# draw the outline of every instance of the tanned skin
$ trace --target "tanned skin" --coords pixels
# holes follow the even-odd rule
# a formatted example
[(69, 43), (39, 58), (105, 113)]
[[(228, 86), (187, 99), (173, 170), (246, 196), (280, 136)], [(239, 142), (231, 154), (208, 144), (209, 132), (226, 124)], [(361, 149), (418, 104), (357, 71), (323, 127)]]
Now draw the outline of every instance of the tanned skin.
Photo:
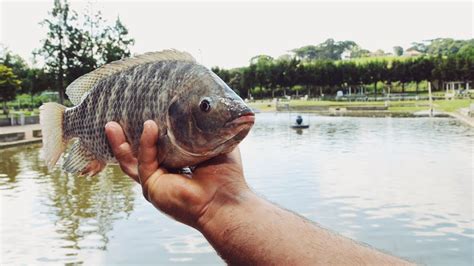
[(199, 230), (227, 263), (234, 265), (352, 265), (360, 264), (385, 265), (403, 265), (411, 263), (386, 254), (329, 231), (300, 216), (279, 207), (261, 198), (252, 191), (245, 182), (239, 148), (228, 154), (221, 155), (196, 167), (191, 176), (187, 175), (170, 173), (159, 165), (156, 159), (159, 152), (157, 148), (158, 127), (152, 120), (144, 123), (144, 131), (141, 137), (138, 158), (134, 157), (131, 148), (119, 124), (110, 121), (106, 126), (106, 132), (109, 142), (122, 170), (142, 186), (144, 197), (161, 211), (171, 216), (178, 221)]

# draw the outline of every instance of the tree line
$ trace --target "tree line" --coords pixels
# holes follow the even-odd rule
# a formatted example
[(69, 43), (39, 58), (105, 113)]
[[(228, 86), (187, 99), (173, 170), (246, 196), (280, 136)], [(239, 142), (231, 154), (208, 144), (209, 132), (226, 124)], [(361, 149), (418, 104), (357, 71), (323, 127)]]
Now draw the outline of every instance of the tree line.
[[(213, 71), (232, 87), (240, 96), (248, 98), (252, 96), (259, 97), (274, 97), (301, 92), (310, 96), (318, 94), (334, 94), (340, 90), (368, 85), (372, 88), (371, 92), (376, 98), (380, 91), (377, 87), (380, 83), (391, 88), (395, 83), (401, 88), (401, 92), (405, 93), (405, 83), (416, 83), (416, 92), (421, 81), (431, 81), (434, 90), (442, 90), (444, 82), (453, 81), (472, 82), (474, 78), (474, 45), (471, 39), (462, 49), (446, 54), (440, 53), (436, 55), (428, 54), (412, 58), (402, 57), (396, 57), (389, 60), (382, 58), (371, 59), (360, 62), (349, 60), (311, 59), (303, 55), (290, 57), (286, 56), (276, 59), (266, 55), (254, 57), (247, 67), (232, 69), (213, 68)], [(329, 58), (335, 58), (333, 54)]]

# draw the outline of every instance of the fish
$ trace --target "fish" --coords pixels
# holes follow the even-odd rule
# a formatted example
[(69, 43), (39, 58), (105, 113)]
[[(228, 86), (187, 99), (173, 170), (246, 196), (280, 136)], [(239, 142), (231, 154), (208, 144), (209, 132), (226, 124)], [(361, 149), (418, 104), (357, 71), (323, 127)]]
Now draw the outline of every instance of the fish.
[(138, 154), (139, 142), (146, 119), (155, 121), (159, 129), (157, 162), (166, 169), (181, 169), (195, 166), (218, 155), (230, 152), (247, 136), (255, 121), (254, 112), (228, 85), (213, 72), (197, 62), (189, 53), (171, 49), (157, 52), (151, 52), (106, 64), (74, 80), (66, 89), (66, 93), (74, 106), (68, 107), (52, 102), (43, 104), (40, 108), (40, 121), (43, 137), (42, 156), (50, 170), (54, 168), (60, 159), (64, 172), (82, 175), (95, 175), (104, 169), (107, 164), (117, 162), (105, 134), (105, 126), (110, 120), (120, 124), (135, 156)]

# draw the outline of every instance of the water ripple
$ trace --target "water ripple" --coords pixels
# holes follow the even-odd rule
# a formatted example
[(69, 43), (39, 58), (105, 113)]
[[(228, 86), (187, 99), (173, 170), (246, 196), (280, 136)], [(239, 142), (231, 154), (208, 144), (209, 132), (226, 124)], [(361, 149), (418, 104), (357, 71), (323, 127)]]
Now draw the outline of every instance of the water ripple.
[[(437, 265), (472, 265), (472, 247), (474, 236), (472, 212), (473, 130), (452, 119), (420, 119), (323, 117), (304, 115), (311, 128), (299, 132), (289, 128), (291, 114), (258, 114), (255, 127), (241, 145), (244, 168), (248, 182), (257, 193), (277, 204), (297, 212), (327, 228), (379, 248), (422, 264)], [(39, 144), (2, 150), (0, 161), (0, 192), (1, 206), (0, 233), (2, 244), (0, 264), (136, 264), (190, 264), (223, 265), (222, 261), (204, 238), (195, 231), (163, 215), (143, 199), (141, 189), (116, 167), (108, 167), (99, 177), (79, 178), (63, 173), (59, 170), (49, 173), (39, 157)]]

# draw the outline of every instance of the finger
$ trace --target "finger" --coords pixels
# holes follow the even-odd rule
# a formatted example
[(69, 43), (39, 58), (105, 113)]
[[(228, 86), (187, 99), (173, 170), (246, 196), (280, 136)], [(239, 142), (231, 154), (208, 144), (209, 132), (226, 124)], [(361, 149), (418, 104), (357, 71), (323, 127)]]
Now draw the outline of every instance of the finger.
[(138, 181), (137, 160), (133, 155), (132, 149), (130, 145), (126, 140), (123, 130), (119, 124), (115, 122), (108, 122), (105, 127), (105, 132), (114, 155), (123, 171), (137, 181)]
[(159, 131), (158, 127), (155, 122), (151, 120), (147, 120), (144, 124), (144, 129), (140, 141), (139, 155), (138, 159), (140, 164), (148, 164), (156, 161), (157, 151), (157, 143), (158, 139)]
[(157, 159), (158, 150), (157, 148), (157, 144), (159, 133), (158, 127), (154, 121), (149, 120), (144, 123), (144, 127), (140, 142), (138, 158), (138, 170), (140, 182), (142, 185), (145, 198), (148, 199), (148, 195), (147, 191), (144, 186), (147, 182), (148, 179), (154, 172), (159, 171), (159, 174), (163, 173), (163, 170), (158, 170), (159, 167)]

